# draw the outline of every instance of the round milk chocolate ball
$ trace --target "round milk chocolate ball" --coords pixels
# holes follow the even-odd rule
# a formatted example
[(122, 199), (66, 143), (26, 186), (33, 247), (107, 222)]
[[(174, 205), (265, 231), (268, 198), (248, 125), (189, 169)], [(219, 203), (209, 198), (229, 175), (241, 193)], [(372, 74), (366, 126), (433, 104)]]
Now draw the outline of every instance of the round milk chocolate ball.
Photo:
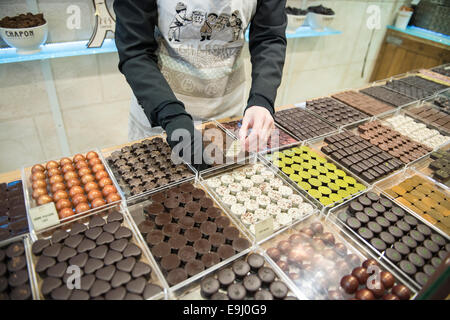
[(355, 298), (358, 300), (374, 300), (375, 298), (375, 297), (371, 291), (365, 288), (364, 289), (358, 290), (355, 295)]
[(340, 282), (341, 287), (343, 288), (345, 292), (349, 294), (353, 294), (358, 288), (359, 287), (359, 283), (358, 279), (354, 276), (350, 275), (347, 275), (342, 278)]
[(287, 240), (283, 240), (278, 243), (277, 248), (282, 252), (286, 254), (287, 253), (288, 253), (291, 248), (291, 244)]
[(396, 285), (392, 288), (392, 293), (396, 295), (401, 300), (409, 300), (411, 295), (411, 293), (409, 289), (405, 286), (400, 284)]
[(354, 268), (352, 272), (352, 275), (356, 277), (361, 285), (363, 285), (366, 283), (369, 276), (368, 272), (367, 274), (367, 269), (363, 267), (356, 267), (358, 268)]
[(393, 287), (395, 283), (395, 278), (391, 273), (386, 271), (382, 271), (380, 274), (380, 279), (382, 283), (386, 289), (389, 289)]
[(378, 262), (374, 259), (368, 259), (363, 262), (363, 267), (367, 269), (370, 267), (368, 266), (378, 266)]
[(275, 262), (279, 260), (281, 255), (281, 253), (279, 249), (274, 247), (267, 249), (267, 253), (271, 259), (273, 259)]
[(321, 237), (321, 238), (326, 244), (330, 245), (334, 245), (335, 243), (335, 239), (333, 234), (329, 232), (325, 232)]

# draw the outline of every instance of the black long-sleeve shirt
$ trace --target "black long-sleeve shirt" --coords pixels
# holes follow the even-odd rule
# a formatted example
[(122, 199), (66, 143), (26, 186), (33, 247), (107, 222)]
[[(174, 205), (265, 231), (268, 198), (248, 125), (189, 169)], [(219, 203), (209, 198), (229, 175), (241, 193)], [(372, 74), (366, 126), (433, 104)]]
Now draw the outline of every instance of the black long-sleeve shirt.
[[(114, 7), (116, 18), (116, 27), (115, 38), (120, 60), (119, 68), (126, 78), (150, 122), (154, 126), (160, 125), (164, 128), (173, 118), (183, 114), (188, 115), (182, 102), (178, 100), (167, 82), (158, 68), (158, 58), (156, 54), (158, 45), (154, 35), (158, 20), (157, 0), (114, 0)], [(285, 33), (287, 22), (285, 11), (286, 0), (258, 0), (255, 14), (251, 21), (249, 36), (250, 40), (249, 45), (252, 67), (252, 84), (247, 105), (247, 108), (255, 105), (265, 107), (273, 114), (277, 89), (280, 85), (287, 44)]]

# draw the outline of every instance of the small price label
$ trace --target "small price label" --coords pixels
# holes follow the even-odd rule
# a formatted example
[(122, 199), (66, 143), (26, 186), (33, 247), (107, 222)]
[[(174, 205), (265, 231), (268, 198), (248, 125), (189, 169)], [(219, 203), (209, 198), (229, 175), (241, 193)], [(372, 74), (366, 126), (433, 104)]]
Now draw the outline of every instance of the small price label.
[(273, 218), (271, 217), (267, 219), (260, 222), (255, 225), (255, 233), (256, 241), (259, 241), (269, 236), (273, 233)]
[(306, 102), (302, 102), (300, 103), (294, 104), (294, 106), (302, 109), (306, 109)]
[(40, 230), (59, 224), (59, 219), (55, 204), (53, 202), (30, 209), (30, 216), (35, 230)]

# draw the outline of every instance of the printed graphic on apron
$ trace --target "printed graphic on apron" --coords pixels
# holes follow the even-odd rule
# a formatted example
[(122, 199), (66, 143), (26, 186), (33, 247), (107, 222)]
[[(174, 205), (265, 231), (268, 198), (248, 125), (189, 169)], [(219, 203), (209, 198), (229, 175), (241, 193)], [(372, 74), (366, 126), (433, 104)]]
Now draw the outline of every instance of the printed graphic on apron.
[(227, 30), (227, 29), (231, 31), (231, 39), (227, 42), (233, 42), (239, 40), (243, 31), (243, 24), (239, 10), (234, 10), (231, 15), (225, 12), (219, 14), (212, 12), (207, 12), (201, 9), (194, 9), (189, 16), (187, 5), (182, 2), (177, 2), (175, 9), (176, 13), (169, 27), (168, 36), (169, 41), (181, 42), (182, 40), (181, 34), (183, 29), (191, 28), (200, 29), (200, 41), (210, 40), (214, 39), (214, 35), (224, 34)]
[(242, 19), (240, 18), (240, 14), (238, 10), (235, 10), (232, 14), (232, 15), (229, 21), (229, 24), (233, 31), (233, 40), (230, 42), (237, 41), (240, 37), (240, 35), (243, 29), (242, 26)]
[(169, 27), (168, 37), (169, 41), (173, 40), (177, 42), (181, 42), (180, 41), (181, 28), (192, 22), (192, 20), (187, 17), (187, 8), (185, 4), (181, 2), (177, 3), (177, 4), (175, 9), (176, 13), (175, 17), (173, 18), (172, 22)]
[(201, 40), (199, 41), (210, 40), (211, 40), (211, 37), (213, 29), (212, 29), (216, 22), (218, 18), (218, 15), (214, 13), (209, 13), (207, 16), (207, 18), (200, 30)]

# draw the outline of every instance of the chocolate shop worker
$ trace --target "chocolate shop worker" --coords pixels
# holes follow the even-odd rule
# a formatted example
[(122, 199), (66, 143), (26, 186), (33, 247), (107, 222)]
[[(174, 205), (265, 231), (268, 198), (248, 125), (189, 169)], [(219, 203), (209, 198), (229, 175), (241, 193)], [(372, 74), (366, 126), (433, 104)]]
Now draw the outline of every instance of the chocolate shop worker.
[[(116, 26), (115, 38), (120, 60), (119, 67), (134, 92), (129, 117), (129, 140), (136, 140), (152, 135), (152, 128), (160, 126), (166, 131), (169, 144), (173, 148), (181, 141), (196, 148), (193, 119), (220, 119), (244, 114), (243, 123), (239, 134), (245, 150), (254, 149), (265, 144), (273, 127), (274, 102), (281, 79), (287, 45), (285, 34), (287, 20), (285, 12), (286, 0), (115, 0)], [(244, 34), (249, 26), (249, 46), (252, 68), (252, 82), (247, 104), (244, 100), (246, 86), (243, 60), (241, 56), (245, 41)], [(191, 133), (191, 140), (171, 138), (176, 129), (184, 129)], [(195, 149), (192, 154), (202, 150)]]

